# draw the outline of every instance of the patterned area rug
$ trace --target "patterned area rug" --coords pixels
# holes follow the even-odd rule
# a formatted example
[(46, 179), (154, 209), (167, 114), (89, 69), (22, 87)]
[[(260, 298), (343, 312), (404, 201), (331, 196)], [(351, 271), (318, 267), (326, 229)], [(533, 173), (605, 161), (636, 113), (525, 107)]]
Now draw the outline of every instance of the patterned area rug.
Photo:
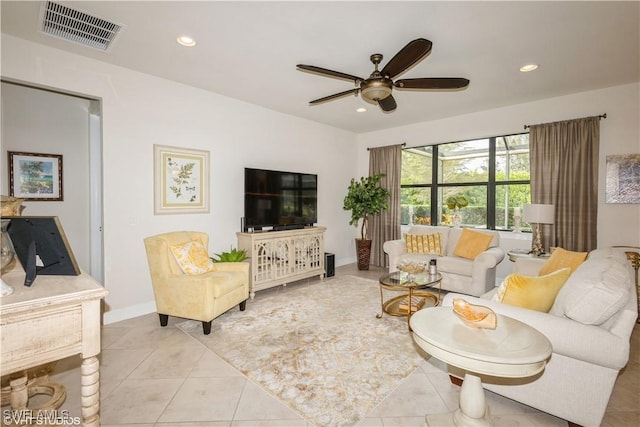
[(352, 276), (328, 278), (316, 284), (294, 285), (257, 294), (255, 300), (248, 300), (245, 312), (233, 309), (213, 321), (211, 335), (203, 336), (201, 322), (187, 321), (178, 325), (253, 381), (300, 413), (304, 418), (318, 426), (338, 426), (353, 425), (363, 418), (417, 368), (422, 359), (416, 350), (405, 319), (385, 315), (380, 319), (375, 319), (380, 310), (380, 296), (377, 282)]

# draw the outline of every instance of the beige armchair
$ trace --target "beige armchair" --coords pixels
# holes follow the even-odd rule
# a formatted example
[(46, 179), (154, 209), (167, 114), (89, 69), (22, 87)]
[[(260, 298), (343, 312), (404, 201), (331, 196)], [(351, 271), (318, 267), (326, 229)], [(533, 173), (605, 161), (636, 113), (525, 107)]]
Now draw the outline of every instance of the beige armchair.
[(189, 231), (178, 231), (151, 236), (144, 239), (157, 310), (161, 326), (167, 326), (168, 315), (202, 321), (204, 335), (210, 334), (212, 320), (236, 305), (244, 312), (249, 293), (249, 264), (244, 262), (234, 263), (215, 263), (216, 271), (194, 275), (184, 274), (169, 247), (197, 241), (208, 249), (208, 237), (205, 233)]

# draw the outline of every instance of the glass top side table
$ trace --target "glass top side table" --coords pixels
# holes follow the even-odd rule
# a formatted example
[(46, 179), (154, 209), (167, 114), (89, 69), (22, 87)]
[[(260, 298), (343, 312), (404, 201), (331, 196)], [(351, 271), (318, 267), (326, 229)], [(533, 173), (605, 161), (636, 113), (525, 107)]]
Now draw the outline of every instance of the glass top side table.
[[(426, 306), (432, 307), (439, 305), (441, 298), (441, 283), (442, 277), (440, 273), (433, 275), (427, 273), (411, 274), (397, 270), (396, 272), (385, 274), (379, 278), (380, 288), (381, 312), (376, 317), (381, 318), (384, 313), (394, 316), (406, 316), (410, 331), (409, 321), (413, 313)], [(386, 300), (384, 298), (383, 290), (399, 291), (401, 294)], [(430, 292), (417, 292), (415, 291), (434, 287), (438, 285), (438, 294), (437, 296)], [(420, 301), (420, 305), (415, 303)]]

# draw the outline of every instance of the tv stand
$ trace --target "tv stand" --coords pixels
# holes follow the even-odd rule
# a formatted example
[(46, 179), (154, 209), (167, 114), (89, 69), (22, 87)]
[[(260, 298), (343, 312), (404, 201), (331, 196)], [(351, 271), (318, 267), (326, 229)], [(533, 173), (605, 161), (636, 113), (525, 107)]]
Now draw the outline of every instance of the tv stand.
[(274, 231), (266, 233), (249, 233), (237, 232), (238, 249), (245, 250), (250, 261), (250, 280), (249, 289), (251, 298), (255, 298), (255, 292), (291, 282), (315, 276), (323, 278), (325, 274), (324, 257), (324, 237), (325, 227), (308, 227), (300, 229)]

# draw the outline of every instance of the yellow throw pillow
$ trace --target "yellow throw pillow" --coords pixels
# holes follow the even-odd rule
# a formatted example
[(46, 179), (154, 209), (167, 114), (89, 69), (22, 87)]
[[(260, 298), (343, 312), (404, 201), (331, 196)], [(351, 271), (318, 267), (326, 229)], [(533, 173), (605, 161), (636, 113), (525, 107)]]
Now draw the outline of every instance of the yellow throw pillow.
[(512, 274), (508, 275), (497, 290), (497, 300), (506, 304), (543, 312), (549, 312), (553, 304), (558, 293), (569, 277), (571, 273), (571, 269), (567, 267), (543, 276), (530, 277), (516, 274)]
[(588, 252), (574, 252), (562, 249), (563, 248), (556, 248), (551, 255), (548, 260), (544, 263), (539, 272), (539, 275), (545, 275), (563, 268), (568, 267), (570, 268), (572, 272), (576, 270), (578, 266), (584, 262), (587, 256)]
[(421, 234), (416, 235), (408, 234), (404, 234), (407, 253), (428, 254), (437, 255), (441, 256), (442, 254), (441, 234), (439, 233)]
[(454, 255), (472, 260), (487, 249), (493, 239), (493, 235), (464, 228), (454, 251)]
[(206, 249), (200, 242), (192, 241), (184, 244), (171, 246), (170, 248), (183, 273), (193, 275), (202, 274), (211, 271), (215, 271), (215, 267), (213, 262), (210, 258)]

